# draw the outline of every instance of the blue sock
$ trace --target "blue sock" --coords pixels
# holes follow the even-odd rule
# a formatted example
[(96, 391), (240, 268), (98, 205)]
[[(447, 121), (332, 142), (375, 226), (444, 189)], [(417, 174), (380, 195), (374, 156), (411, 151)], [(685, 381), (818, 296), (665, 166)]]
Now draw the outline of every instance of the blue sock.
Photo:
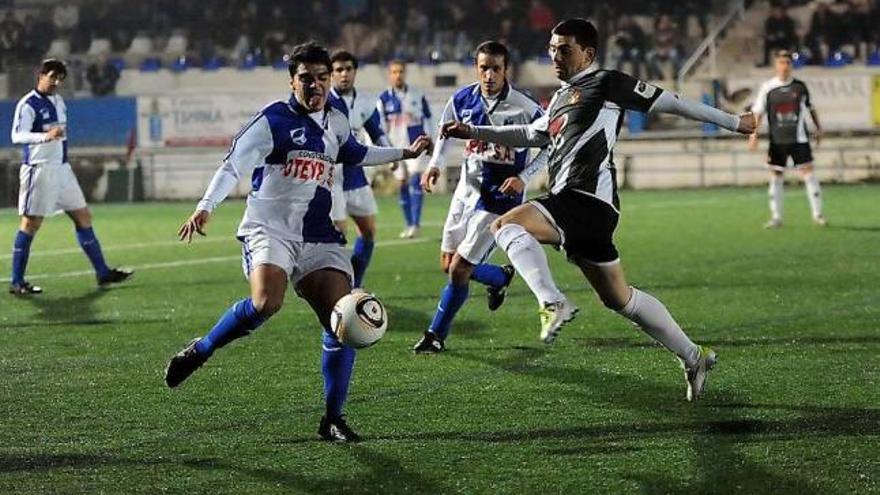
[(421, 174), (414, 174), (410, 179), (410, 190), (409, 194), (411, 199), (411, 225), (420, 226), (421, 215), (424, 195), (421, 185)]
[(354, 276), (353, 287), (358, 288), (362, 287), (363, 278), (372, 256), (374, 245), (374, 240), (366, 240), (361, 237), (357, 237), (353, 249), (351, 260)]
[(356, 350), (350, 347), (343, 346), (331, 332), (324, 330), (323, 337), (322, 372), (324, 379), (324, 391), (326, 406), (326, 414), (331, 417), (337, 417), (342, 415), (344, 405), (347, 399), (349, 385), (354, 365)]
[(208, 334), (201, 339), (196, 345), (197, 352), (211, 355), (215, 349), (219, 348), (238, 338), (248, 335), (250, 331), (259, 327), (265, 320), (255, 309), (251, 297), (237, 302), (225, 312)]
[(453, 320), (458, 310), (462, 307), (468, 296), (469, 290), (469, 286), (456, 286), (449, 281), (442, 291), (440, 301), (434, 317), (430, 325), (429, 330), (441, 339), (445, 339), (449, 332)]
[(410, 191), (409, 185), (405, 183), (400, 186), (399, 195), (399, 203), (401, 207), (406, 225), (411, 227), (413, 224)]
[(16, 235), (13, 246), (11, 283), (16, 284), (21, 284), (25, 281), (24, 277), (29, 257), (30, 247), (34, 237), (23, 231), (19, 230)]
[(486, 263), (480, 263), (474, 267), (471, 277), (471, 279), (476, 281), (484, 285), (494, 287), (501, 287), (507, 282), (507, 276), (502, 268), (497, 265)]
[(76, 237), (81, 247), (91, 262), (98, 277), (104, 277), (109, 271), (109, 267), (106, 265), (99, 242), (95, 235), (92, 226), (84, 229), (76, 228)]

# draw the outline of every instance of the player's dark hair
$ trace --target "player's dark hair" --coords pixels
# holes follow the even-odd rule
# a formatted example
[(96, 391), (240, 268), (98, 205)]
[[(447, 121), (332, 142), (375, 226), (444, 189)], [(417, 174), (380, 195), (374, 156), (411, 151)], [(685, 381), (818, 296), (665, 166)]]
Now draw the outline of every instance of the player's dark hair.
[(562, 36), (574, 36), (577, 43), (584, 48), (591, 47), (598, 50), (598, 33), (596, 27), (588, 20), (581, 18), (571, 18), (560, 22), (552, 29), (551, 33)]
[(42, 61), (39, 72), (40, 75), (49, 74), (47, 73), (53, 72), (57, 75), (67, 77), (67, 69), (66, 65), (63, 61), (54, 58), (50, 58)]
[(305, 43), (297, 45), (294, 47), (290, 56), (288, 69), (291, 77), (295, 77), (296, 71), (300, 64), (324, 64), (328, 69), (328, 71), (332, 71), (332, 63), (328, 50), (313, 40)]
[(351, 53), (345, 50), (335, 51), (331, 57), (331, 63), (342, 62), (351, 62), (354, 68), (358, 70), (359, 64), (358, 59)]
[(775, 57), (778, 58), (785, 58), (789, 60), (789, 61), (793, 61), (793, 57), (792, 53), (788, 50), (783, 49), (776, 52)]
[(507, 47), (498, 41), (490, 40), (481, 43), (475, 50), (475, 58), (481, 53), (491, 56), (502, 56), (504, 61), (505, 68), (509, 65), (510, 53)]

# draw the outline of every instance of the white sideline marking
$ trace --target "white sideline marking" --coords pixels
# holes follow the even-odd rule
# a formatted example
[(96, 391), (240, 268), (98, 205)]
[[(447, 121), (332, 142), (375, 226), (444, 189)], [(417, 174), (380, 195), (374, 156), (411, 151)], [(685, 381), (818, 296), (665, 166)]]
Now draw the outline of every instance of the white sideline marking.
[[(135, 271), (169, 268), (207, 264), (232, 261), (241, 259), (240, 255), (234, 256), (223, 256), (166, 262), (155, 263), (139, 265), (132, 267)], [(27, 277), (28, 281), (52, 278), (66, 278), (90, 275), (94, 276), (95, 272), (91, 270), (76, 271), (56, 273), (48, 273), (32, 275)], [(384, 247), (423, 243), (430, 241), (436, 242), (436, 239), (423, 237), (418, 239), (402, 239), (377, 242), (375, 247)], [(12, 280), (9, 278), (2, 278), (0, 282), (7, 283)]]
[[(125, 250), (178, 245), (186, 245), (181, 241), (175, 240), (173, 241), (166, 241), (142, 243), (126, 244), (102, 246), (102, 251), (112, 251)], [(55, 256), (77, 253), (82, 253), (81, 247), (74, 248), (52, 249), (36, 251), (32, 251), (31, 255), (40, 257)], [(230, 237), (220, 238), (201, 239), (196, 242), (200, 243), (211, 243), (231, 241)], [(0, 255), (0, 260), (7, 260), (12, 258), (11, 254)]]

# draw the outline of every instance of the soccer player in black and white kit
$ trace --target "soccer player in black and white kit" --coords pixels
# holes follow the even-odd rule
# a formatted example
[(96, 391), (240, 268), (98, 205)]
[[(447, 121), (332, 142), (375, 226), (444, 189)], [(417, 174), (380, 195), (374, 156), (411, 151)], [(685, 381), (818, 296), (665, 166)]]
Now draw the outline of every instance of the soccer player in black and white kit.
[(714, 124), (745, 134), (753, 133), (755, 121), (751, 113), (736, 116), (696, 102), (689, 101), (618, 71), (601, 69), (596, 65), (597, 33), (592, 23), (583, 19), (568, 19), (554, 27), (548, 48), (557, 75), (563, 84), (551, 100), (546, 116), (529, 125), (509, 126), (473, 126), (459, 122), (444, 123), (441, 135), (467, 139), (478, 139), (515, 147), (549, 145), (550, 193), (510, 210), (491, 225), (496, 240), (539, 301), (542, 324), (541, 338), (546, 343), (554, 342), (563, 324), (573, 319), (577, 309), (556, 287), (541, 243), (562, 246), (570, 261), (578, 266), (605, 305), (633, 322), (679, 357), (685, 369), (688, 400), (696, 400), (702, 390), (708, 370), (715, 364), (716, 356), (711, 349), (697, 345), (689, 339), (662, 303), (649, 294), (627, 284), (612, 237), (618, 221), (619, 209), (613, 153), (625, 109), (647, 112), (666, 112)]
[[(775, 60), (776, 76), (763, 84), (751, 109), (759, 123), (766, 112), (768, 119), (770, 145), (768, 151), (767, 162), (771, 170), (769, 189), (770, 220), (766, 223), (765, 228), (777, 228), (782, 227), (784, 172), (790, 156), (796, 169), (804, 182), (811, 209), (813, 221), (820, 226), (825, 226), (827, 222), (823, 214), (821, 189), (818, 179), (814, 173), (813, 161), (806, 121), (806, 115), (809, 111), (815, 127), (816, 146), (819, 146), (822, 131), (815, 108), (811, 104), (809, 92), (804, 82), (792, 77), (792, 54), (784, 50), (777, 53)], [(757, 129), (750, 137), (749, 145), (751, 150), (757, 149), (758, 136)]]

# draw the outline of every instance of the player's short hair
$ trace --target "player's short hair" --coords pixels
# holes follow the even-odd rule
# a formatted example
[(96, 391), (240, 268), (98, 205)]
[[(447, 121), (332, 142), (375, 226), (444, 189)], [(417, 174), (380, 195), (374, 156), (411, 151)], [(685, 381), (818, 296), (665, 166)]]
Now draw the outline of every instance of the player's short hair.
[(62, 61), (58, 59), (52, 58), (48, 58), (50, 59), (43, 60), (40, 66), (39, 73), (41, 75), (47, 74), (53, 72), (57, 75), (67, 77), (67, 68), (66, 64)]
[(291, 77), (294, 77), (297, 69), (300, 64), (323, 64), (327, 67), (328, 71), (332, 71), (332, 63), (328, 50), (321, 45), (314, 41), (310, 41), (295, 46), (290, 54), (288, 70)]
[(387, 67), (389, 68), (395, 65), (399, 65), (405, 69), (407, 64), (404, 60), (400, 59), (393, 59), (388, 62)]
[(584, 48), (591, 47), (598, 50), (598, 33), (596, 27), (588, 20), (581, 18), (571, 18), (560, 22), (552, 29), (551, 33), (562, 36), (574, 36), (577, 43)]
[(502, 56), (504, 61), (504, 65), (506, 68), (509, 64), (510, 58), (510, 53), (507, 47), (503, 43), (492, 40), (485, 41), (478, 45), (475, 51), (475, 59), (481, 53), (491, 56)]
[(359, 65), (358, 59), (351, 53), (345, 50), (335, 51), (331, 57), (331, 63), (342, 62), (351, 62), (354, 68), (357, 69)]
[(777, 58), (785, 58), (789, 60), (789, 61), (793, 61), (793, 56), (792, 52), (788, 50), (782, 49), (783, 50), (778, 50), (775, 54), (776, 59)]

